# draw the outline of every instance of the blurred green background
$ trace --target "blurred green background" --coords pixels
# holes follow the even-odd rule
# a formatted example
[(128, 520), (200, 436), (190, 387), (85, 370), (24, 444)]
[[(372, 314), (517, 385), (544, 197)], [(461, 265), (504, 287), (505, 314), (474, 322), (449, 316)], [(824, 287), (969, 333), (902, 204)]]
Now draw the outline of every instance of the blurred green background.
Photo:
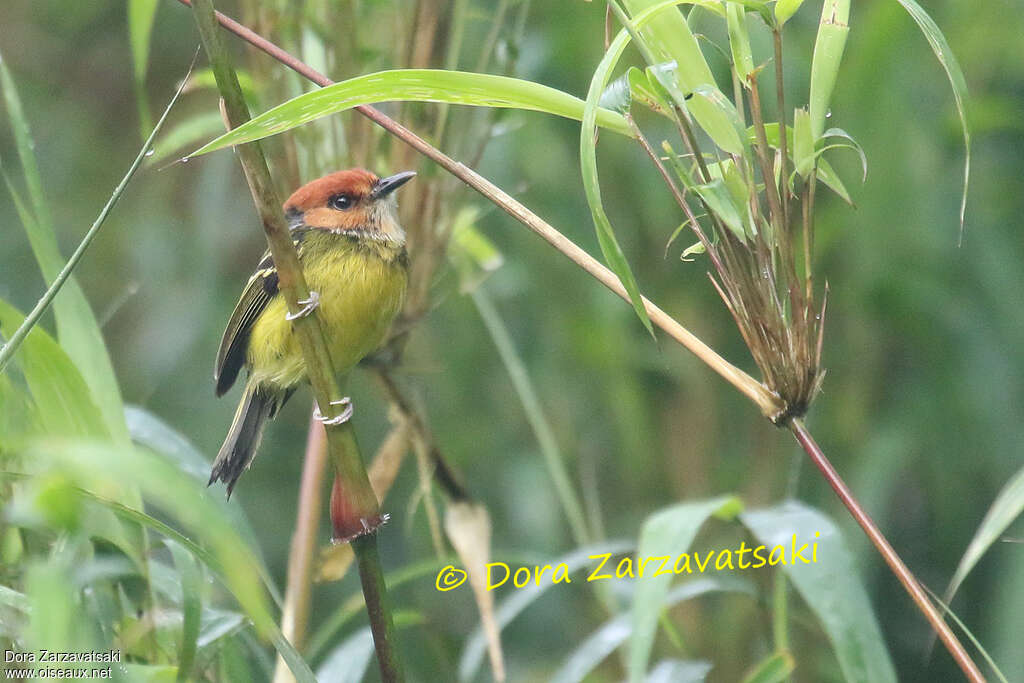
[[(1024, 248), (1019, 221), (1024, 212), (1024, 6), (963, 0), (923, 3), (945, 32), (968, 78), (974, 157), (963, 247), (957, 248), (963, 146), (949, 87), (924, 38), (896, 1), (854, 3), (851, 33), (830, 120), (855, 136), (870, 159), (867, 181), (860, 186), (855, 154), (835, 155), (857, 207), (820, 193), (818, 268), (831, 285), (823, 362), (829, 374), (807, 421), (820, 443), (920, 580), (941, 593), (998, 489), (1024, 463)], [(504, 252), (505, 264), (485, 284), (509, 327), (584, 497), (610, 538), (633, 537), (646, 515), (673, 502), (736, 492), (750, 505), (777, 502), (796, 471), (799, 497), (837, 519), (856, 558), (902, 680), (946, 680), (958, 675), (943, 650), (923, 661), (927, 625), (824, 482), (801, 461), (794, 443), (692, 356), (663, 336), (653, 344), (628, 307), (506, 216), (468, 194), (466, 201), (485, 209), (478, 226)], [(184, 433), (212, 460), (233, 414), (236, 396), (215, 400), (210, 372), (223, 325), (264, 245), (239, 168), (229, 151), (183, 164), (143, 169), (76, 273), (103, 327), (126, 402), (144, 406)], [(64, 253), (70, 254), (141, 144), (124, 1), (3, 0), (0, 51), (21, 89)], [(401, 375), (421, 392), (438, 444), (493, 517), (495, 550), (553, 559), (574, 545), (537, 446), (498, 354), (471, 301), (450, 288), (415, 331)], [(681, 217), (640, 148), (608, 134), (598, 149), (606, 204), (644, 293), (732, 361), (755, 372), (732, 321), (706, 278), (706, 262), (680, 263), (682, 238), (665, 257), (665, 244)], [(507, 131), (490, 144), (478, 169), (594, 254), (599, 253), (580, 181), (577, 124), (534, 113), (506, 114)], [(302, 393), (268, 429), (260, 457), (239, 484), (231, 503), (245, 508), (274, 577), (283, 585), (309, 405)], [(518, 74), (583, 97), (603, 48), (603, 3), (538, 2), (530, 9)], [(1014, 681), (1024, 674), (1024, 545), (998, 541), (962, 587), (953, 607)], [(585, 586), (552, 591), (503, 633), (513, 680), (545, 676), (603, 617)], [(437, 594), (431, 578), (398, 591), (394, 601), (423, 609), (431, 627), (414, 631), (424, 646), (408, 656), (446, 664), (438, 679), (452, 677), (460, 644), (478, 617), (468, 591)], [(732, 680), (751, 660), (735, 632), (746, 629), (752, 606), (720, 598), (689, 606), (680, 621), (690, 649), (720, 664), (712, 680)], [(167, 100), (199, 42), (189, 11), (169, 0), (159, 5), (146, 89), (155, 111)], [(381, 538), (385, 569), (392, 570), (432, 554), (423, 508), (410, 508), (418, 477), (410, 458), (385, 506), (395, 518)], [(8, 194), (0, 191), (0, 297), (27, 311), (44, 285)], [(818, 10), (809, 2), (787, 29), (787, 78), (802, 101)], [(369, 453), (386, 433), (385, 405), (376, 386), (357, 370), (352, 383), (361, 442)], [(314, 622), (356, 585), (352, 578), (318, 590)], [(208, 91), (186, 96), (170, 122), (216, 107)], [(10, 170), (15, 156), (10, 130), (0, 128), (0, 158)], [(810, 628), (797, 642), (825, 649)], [(1007, 535), (1024, 536), (1019, 520)]]

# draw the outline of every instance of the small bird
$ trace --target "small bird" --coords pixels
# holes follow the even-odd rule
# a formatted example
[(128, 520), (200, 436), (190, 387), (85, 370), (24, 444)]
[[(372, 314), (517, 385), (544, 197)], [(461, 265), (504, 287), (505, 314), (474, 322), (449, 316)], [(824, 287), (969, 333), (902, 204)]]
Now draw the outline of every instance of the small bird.
[[(403, 303), (408, 279), (408, 260), (405, 244), (405, 234), (398, 221), (395, 191), (415, 176), (411, 170), (383, 178), (363, 169), (349, 169), (330, 174), (305, 185), (292, 194), (283, 206), (310, 295), (301, 311), (291, 315), (278, 288), (278, 275), (269, 252), (263, 256), (234, 309), (221, 340), (214, 371), (217, 397), (229, 391), (243, 366), (247, 371), (247, 382), (229, 431), (213, 465), (209, 483), (225, 481), (229, 498), (237, 480), (255, 456), (266, 420), (274, 417), (307, 375), (306, 365), (291, 320), (318, 311), (335, 372), (344, 374), (381, 344)], [(351, 401), (346, 397), (342, 413), (328, 423), (337, 424), (351, 417)]]

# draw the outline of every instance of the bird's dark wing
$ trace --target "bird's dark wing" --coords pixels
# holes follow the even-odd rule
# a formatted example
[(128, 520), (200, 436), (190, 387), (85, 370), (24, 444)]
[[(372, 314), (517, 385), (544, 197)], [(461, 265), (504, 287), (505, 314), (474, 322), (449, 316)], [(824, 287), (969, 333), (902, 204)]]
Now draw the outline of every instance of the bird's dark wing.
[(261, 260), (255, 272), (250, 278), (234, 310), (223, 334), (216, 360), (214, 375), (217, 396), (221, 396), (231, 388), (245, 362), (249, 338), (252, 327), (269, 302), (278, 292), (278, 276), (269, 252), (266, 252)]
[[(252, 327), (273, 297), (278, 294), (278, 275), (269, 251), (264, 254), (247, 284), (235, 308), (223, 334), (216, 360), (214, 376), (217, 396), (221, 396), (229, 390), (236, 380), (239, 372), (245, 364), (249, 338)], [(291, 228), (291, 235), (301, 261), (303, 238), (313, 229), (300, 223)]]

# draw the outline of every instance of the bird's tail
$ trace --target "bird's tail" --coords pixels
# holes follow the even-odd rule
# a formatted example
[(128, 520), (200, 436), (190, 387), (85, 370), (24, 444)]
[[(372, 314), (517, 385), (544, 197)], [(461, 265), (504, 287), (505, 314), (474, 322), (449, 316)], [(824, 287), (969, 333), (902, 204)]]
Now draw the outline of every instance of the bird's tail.
[(251, 463), (261, 440), (264, 425), (267, 419), (273, 417), (283, 402), (281, 394), (257, 385), (250, 381), (246, 386), (227, 436), (213, 464), (208, 485), (220, 480), (227, 484), (227, 494), (229, 498), (239, 477)]

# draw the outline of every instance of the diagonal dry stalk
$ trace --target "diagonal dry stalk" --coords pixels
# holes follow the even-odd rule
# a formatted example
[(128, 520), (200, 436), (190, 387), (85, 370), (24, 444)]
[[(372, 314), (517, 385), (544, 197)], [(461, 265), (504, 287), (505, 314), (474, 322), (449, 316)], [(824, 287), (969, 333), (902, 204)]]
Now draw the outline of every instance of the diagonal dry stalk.
[[(652, 302), (643, 297), (643, 304), (652, 322), (667, 333), (755, 403), (764, 415), (778, 425), (789, 428), (882, 556), (970, 681), (985, 681), (963, 646), (924, 593), (919, 583), (872, 520), (861, 507), (799, 418), (802, 401), (787, 404), (778, 394), (728, 362)], [(375, 108), (362, 105), (355, 108), (358, 112), (439, 165), (537, 234), (617, 295), (629, 302), (629, 296), (616, 275), (559, 232), (505, 192), (463, 164), (454, 160)], [(256, 33), (219, 12), (216, 17), (223, 27), (321, 87), (331, 85), (333, 81)], [(797, 379), (794, 395), (808, 397), (813, 395), (818, 379), (817, 373)], [(806, 263), (806, 289), (788, 290), (791, 297), (807, 296), (802, 305), (793, 309), (808, 311), (812, 291), (809, 258)], [(811, 348), (810, 343), (820, 350), (820, 333), (813, 339), (788, 340), (781, 346), (798, 351)], [(809, 257), (811, 216), (804, 201), (804, 250)], [(775, 199), (779, 200), (778, 217), (783, 215), (781, 203), (788, 200), (787, 193), (776, 190)], [(814, 186), (813, 180), (801, 195), (809, 197), (813, 206)], [(794, 263), (786, 261), (786, 270), (795, 273)], [(769, 361), (776, 358), (777, 348), (769, 356)], [(189, 6), (192, 0), (177, 0)], [(764, 141), (762, 120), (760, 142)], [(722, 296), (729, 305), (731, 297)], [(820, 330), (820, 325), (814, 325), (815, 332)]]

